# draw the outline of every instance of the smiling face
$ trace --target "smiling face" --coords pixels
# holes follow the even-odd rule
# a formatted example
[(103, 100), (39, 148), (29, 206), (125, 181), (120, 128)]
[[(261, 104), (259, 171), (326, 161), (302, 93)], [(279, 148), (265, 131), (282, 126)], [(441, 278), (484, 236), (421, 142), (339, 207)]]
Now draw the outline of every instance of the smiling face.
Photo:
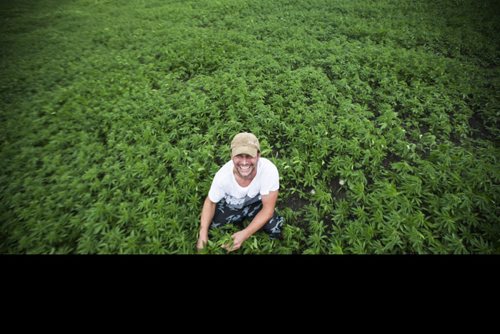
[(241, 154), (235, 155), (232, 159), (234, 166), (234, 171), (235, 175), (245, 180), (251, 180), (255, 177), (257, 165), (259, 157), (259, 153), (254, 157), (247, 154)]

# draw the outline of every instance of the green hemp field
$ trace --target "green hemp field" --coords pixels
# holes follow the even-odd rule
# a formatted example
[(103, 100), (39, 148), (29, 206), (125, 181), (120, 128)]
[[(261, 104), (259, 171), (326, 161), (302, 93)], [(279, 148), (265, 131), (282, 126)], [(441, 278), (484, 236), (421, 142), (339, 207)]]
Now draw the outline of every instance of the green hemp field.
[[(499, 124), (500, 108), (500, 5), (498, 1), (390, 0), (192, 0), (36, 0), (0, 1), (0, 254), (195, 254), (201, 208), (216, 170), (230, 159), (230, 139), (241, 130), (255, 133), (261, 142), (262, 155), (275, 163), (280, 173), (280, 190), (276, 211), (286, 219), (282, 241), (271, 239), (263, 232), (256, 233), (234, 254), (500, 254)], [(206, 254), (225, 254), (221, 247), (236, 227), (213, 231)]]

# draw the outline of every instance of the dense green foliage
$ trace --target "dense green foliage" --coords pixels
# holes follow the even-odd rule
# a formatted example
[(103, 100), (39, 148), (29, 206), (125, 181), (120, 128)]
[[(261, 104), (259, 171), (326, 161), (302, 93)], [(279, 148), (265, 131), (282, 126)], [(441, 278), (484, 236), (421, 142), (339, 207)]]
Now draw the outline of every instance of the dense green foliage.
[[(128, 0), (114, 1), (82, 0), (0, 1), (0, 168), (0, 253), (194, 253), (201, 207), (215, 172), (229, 157), (229, 140), (240, 131), (252, 131), (260, 138), (264, 156), (275, 162), (282, 176), (278, 210), (287, 220), (283, 241), (270, 240), (264, 232), (253, 235), (238, 252), (243, 254), (456, 253), (500, 253), (499, 190), (499, 83), (500, 9), (496, 1), (243, 0), (167, 1)], [(232, 227), (214, 232), (207, 253), (224, 253), (219, 246), (230, 236)]]

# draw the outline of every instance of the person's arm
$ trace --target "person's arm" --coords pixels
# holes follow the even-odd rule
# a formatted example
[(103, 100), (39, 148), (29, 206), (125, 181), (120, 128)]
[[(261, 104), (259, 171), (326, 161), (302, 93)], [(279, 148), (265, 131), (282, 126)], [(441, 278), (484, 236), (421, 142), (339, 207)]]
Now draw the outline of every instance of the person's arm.
[(250, 224), (244, 229), (232, 235), (233, 240), (233, 244), (229, 251), (233, 251), (239, 249), (246, 240), (252, 235), (261, 229), (273, 216), (278, 196), (278, 191), (272, 191), (267, 195), (262, 195), (262, 201), (263, 207), (254, 218)]
[(206, 245), (208, 241), (208, 230), (214, 216), (216, 207), (216, 203), (212, 202), (207, 195), (204, 203), (200, 220), (200, 227), (199, 236), (197, 244), (197, 249), (199, 250), (203, 249)]

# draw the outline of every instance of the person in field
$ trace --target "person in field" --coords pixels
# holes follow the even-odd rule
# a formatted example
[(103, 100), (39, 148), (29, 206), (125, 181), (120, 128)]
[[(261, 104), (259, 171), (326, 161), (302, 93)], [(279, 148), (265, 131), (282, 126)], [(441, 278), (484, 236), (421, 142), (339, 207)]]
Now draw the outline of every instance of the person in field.
[(272, 238), (280, 238), (284, 221), (283, 217), (276, 215), (275, 207), (278, 196), (279, 182), (279, 174), (276, 166), (269, 160), (260, 156), (260, 146), (255, 134), (244, 132), (236, 135), (231, 142), (231, 160), (219, 169), (213, 180), (207, 197), (204, 202), (201, 214), (199, 236), (196, 249), (201, 250), (206, 246), (208, 239), (208, 230), (228, 224), (237, 224), (243, 228), (242, 222), (246, 219), (252, 222), (244, 228), (232, 235), (233, 243), (224, 247), (229, 251), (238, 250), (250, 236), (262, 229)]

